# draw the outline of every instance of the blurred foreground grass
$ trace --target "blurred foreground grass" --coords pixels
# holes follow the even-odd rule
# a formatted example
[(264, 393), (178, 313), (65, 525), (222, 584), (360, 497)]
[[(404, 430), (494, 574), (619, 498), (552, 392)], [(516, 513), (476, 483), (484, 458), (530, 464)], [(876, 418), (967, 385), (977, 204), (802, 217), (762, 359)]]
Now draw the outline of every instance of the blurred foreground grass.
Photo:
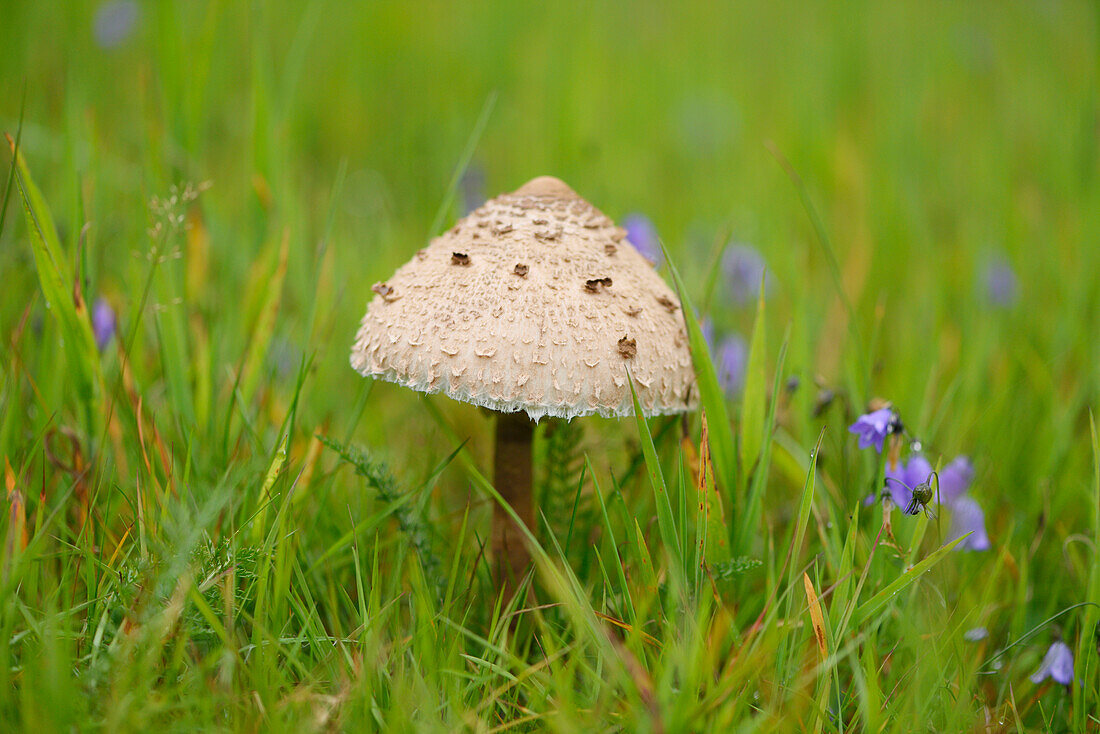
[[(0, 27), (0, 127), (18, 139), (27, 170), (15, 178), (0, 235), (0, 440), (6, 496), (0, 610), (0, 713), (8, 727), (28, 730), (361, 729), (842, 730), (1097, 729), (1100, 490), (1090, 419), (1100, 396), (1100, 13), (1088, 2), (997, 3), (572, 5), (159, 2), (152, 4), (8, 3)], [(535, 607), (513, 616), (496, 606), (479, 546), (487, 531), (490, 420), (470, 407), (360, 380), (347, 365), (348, 348), (371, 289), (425, 241), (441, 207), (445, 225), (463, 213), (464, 193), (483, 199), (545, 172), (560, 176), (615, 219), (636, 210), (651, 216), (697, 308), (721, 333), (751, 335), (758, 309), (737, 299), (714, 265), (727, 241), (752, 243), (771, 273), (753, 371), (740, 398), (705, 397), (732, 557), (702, 572), (694, 494), (700, 415), (682, 444), (679, 423), (590, 420), (541, 430), (538, 451), (546, 516)], [(977, 466), (971, 493), (985, 510), (991, 550), (936, 554), (946, 527), (896, 513), (886, 536), (881, 506), (861, 504), (876, 484), (875, 461), (845, 429), (873, 395), (891, 399), (934, 463), (967, 453)], [(1027, 682), (1051, 641), (1062, 636), (1075, 652), (1078, 687)], [(854, 317), (851, 321), (799, 194), (771, 151), (791, 161), (822, 219)], [(116, 336), (100, 353), (88, 313), (101, 298), (119, 316)], [(1016, 293), (1001, 299), (986, 280), (999, 262), (1015, 271)], [(449, 187), (482, 113), (488, 117), (458, 190)], [(823, 649), (810, 629), (814, 607), (822, 613)], [(976, 626), (990, 631), (979, 643), (962, 637)]]

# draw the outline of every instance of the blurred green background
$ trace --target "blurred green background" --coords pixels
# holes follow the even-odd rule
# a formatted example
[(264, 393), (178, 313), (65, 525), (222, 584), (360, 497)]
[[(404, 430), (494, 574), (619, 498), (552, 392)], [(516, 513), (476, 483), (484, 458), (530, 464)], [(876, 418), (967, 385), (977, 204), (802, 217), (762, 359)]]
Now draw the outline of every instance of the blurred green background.
[[(1008, 429), (1027, 402), (1037, 424), (1081, 409), (1098, 384), (1100, 305), (1097, 289), (1098, 20), (1095, 6), (1087, 2), (975, 3), (508, 4), (504, 3), (160, 3), (125, 4), (11, 3), (0, 36), (0, 122), (13, 132), (26, 90), (24, 150), (72, 243), (78, 202), (92, 224), (87, 255), (91, 296), (104, 294), (124, 318), (132, 315), (149, 221), (148, 199), (183, 181), (212, 183), (198, 213), (209, 235), (202, 252), (173, 267), (192, 271), (168, 308), (211, 342), (209, 362), (199, 366), (216, 386), (239, 359), (257, 307), (256, 282), (286, 232), (290, 262), (272, 348), (285, 373), (304, 354), (316, 354), (319, 376), (308, 384), (305, 408), (315, 423), (332, 415), (360, 388), (345, 356), (372, 282), (381, 280), (425, 242), (481, 115), (489, 114), (469, 165), (474, 190), (488, 198), (543, 173), (558, 175), (615, 219), (632, 210), (648, 214), (700, 300), (716, 249), (730, 236), (760, 249), (774, 277), (774, 331), (792, 325), (791, 365), (796, 372), (841, 382), (846, 320), (806, 213), (769, 145), (800, 173), (831, 237), (868, 349), (881, 370), (873, 390), (930, 421), (934, 411), (955, 436), (1004, 445), (1009, 458), (1028, 450), (1031, 435)], [(14, 322), (36, 289), (27, 248), (15, 246), (21, 222), (14, 216), (0, 258), (6, 285), (0, 306), (6, 326)], [(1019, 276), (1019, 304), (1008, 313), (988, 307), (983, 267), (1003, 260)], [(745, 331), (751, 322), (717, 298), (708, 303), (720, 328)], [(935, 407), (926, 402), (957, 380), (956, 403)], [(463, 213), (461, 186), (443, 223)]]
[[(614, 219), (639, 211), (651, 218), (695, 301), (721, 333), (749, 335), (754, 311), (708, 280), (727, 242), (751, 243), (768, 265), (769, 381), (779, 342), (790, 329), (785, 373), (803, 382), (779, 417), (790, 443), (778, 454), (766, 511), (769, 528), (785, 527), (801, 485), (797, 458), (827, 425), (821, 467), (837, 507), (863, 496), (868, 458), (855, 456), (845, 426), (873, 395), (893, 400), (912, 431), (938, 454), (970, 454), (979, 470), (973, 491), (985, 509), (991, 537), (1024, 567), (1002, 602), (1019, 610), (1004, 625), (1017, 633), (1072, 602), (1084, 583), (1070, 572), (1029, 577), (1030, 565), (1061, 564), (1060, 543), (1083, 530), (1092, 462), (1087, 418), (1100, 396), (1100, 12), (1093, 1), (993, 2), (514, 3), (164, 2), (5, 2), (0, 10), (0, 130), (21, 134), (21, 149), (53, 212), (66, 256), (83, 277), (88, 302), (104, 298), (119, 315), (119, 337), (134, 337), (125, 385), (159, 427), (172, 461), (148, 470), (167, 485), (177, 476), (200, 500), (228, 487), (246, 493), (237, 519), (246, 520), (288, 415), (296, 411), (288, 452), (295, 471), (316, 461), (315, 432), (353, 438), (389, 461), (398, 475), (420, 478), (455, 448), (413, 393), (382, 383), (372, 388), (348, 367), (348, 350), (371, 289), (467, 207), (544, 174), (557, 175)], [(0, 233), (0, 334), (10, 349), (0, 401), (0, 446), (20, 482), (41, 476), (44, 496), (54, 497), (70, 481), (42, 456), (41, 438), (60, 425), (80, 432), (86, 457), (98, 451), (71, 386), (71, 368), (43, 299), (17, 192)], [(296, 509), (314, 559), (348, 528), (343, 512), (362, 490), (348, 473), (334, 479), (327, 461), (317, 504)], [(187, 219), (142, 299), (150, 261), (150, 230), (160, 218), (150, 201), (187, 182), (210, 185), (192, 205), (177, 209)], [(125, 494), (142, 463), (132, 429), (110, 429), (103, 483)], [(484, 467), (490, 425), (475, 409), (433, 399)], [(851, 326), (821, 242), (780, 156), (798, 173), (828, 235), (855, 318)], [(444, 471), (435, 513), (458, 525), (470, 478), (456, 465)], [(623, 444), (617, 423), (594, 421), (587, 442), (603, 467), (603, 443)], [(814, 415), (819, 385), (844, 397), (831, 414)], [(1009, 269), (1015, 293), (997, 298), (990, 268)], [(117, 377), (121, 358), (113, 346), (102, 355), (108, 388)], [(294, 388), (303, 359), (311, 366), (299, 395)]]

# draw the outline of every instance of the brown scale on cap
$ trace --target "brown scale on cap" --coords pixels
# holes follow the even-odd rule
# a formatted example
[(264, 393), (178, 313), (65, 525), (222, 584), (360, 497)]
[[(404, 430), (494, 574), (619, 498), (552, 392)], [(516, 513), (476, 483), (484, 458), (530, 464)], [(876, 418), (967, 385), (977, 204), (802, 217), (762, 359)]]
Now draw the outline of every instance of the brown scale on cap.
[[(624, 416), (634, 414), (626, 368), (628, 363), (645, 415), (682, 412), (695, 406), (694, 375), (678, 300), (645, 258), (639, 254), (612, 221), (557, 178), (541, 177), (491, 200), (436, 239), (388, 280), (368, 307), (352, 350), (351, 363), (362, 374), (392, 381), (423, 392), (435, 392), (503, 412), (524, 411), (535, 420), (547, 415), (568, 418), (593, 414)], [(458, 254), (478, 267), (452, 267)], [(608, 336), (628, 334), (624, 341)], [(473, 238), (479, 228), (487, 236)], [(647, 308), (654, 301), (664, 308)]]
[(633, 359), (637, 354), (637, 347), (636, 340), (624, 336), (617, 343), (619, 355), (624, 359)]
[(458, 252), (452, 252), (451, 263), (453, 265), (466, 266), (470, 265), (471, 260), (467, 254)]

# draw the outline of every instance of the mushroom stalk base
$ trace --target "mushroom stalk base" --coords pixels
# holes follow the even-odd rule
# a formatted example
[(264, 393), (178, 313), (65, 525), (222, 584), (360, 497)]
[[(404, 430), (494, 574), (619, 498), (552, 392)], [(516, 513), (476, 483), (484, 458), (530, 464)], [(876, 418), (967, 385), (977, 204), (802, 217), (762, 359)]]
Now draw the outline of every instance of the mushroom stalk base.
[[(534, 425), (525, 412), (498, 414), (496, 425), (494, 464), (494, 481), (496, 489), (528, 528), (533, 528), (534, 522), (532, 495), (532, 441)], [(521, 529), (502, 506), (494, 504), (492, 534), (493, 565), (499, 584), (513, 591), (522, 580), (528, 569), (530, 557)]]

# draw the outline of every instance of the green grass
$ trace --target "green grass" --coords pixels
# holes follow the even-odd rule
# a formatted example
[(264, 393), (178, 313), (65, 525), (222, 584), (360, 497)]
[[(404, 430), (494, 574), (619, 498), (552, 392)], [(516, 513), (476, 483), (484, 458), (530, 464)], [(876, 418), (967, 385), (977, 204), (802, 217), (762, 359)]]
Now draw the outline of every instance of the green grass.
[[(1100, 466), (1094, 419), (1100, 397), (1100, 19), (1095, 3), (873, 2), (640, 5), (343, 3), (143, 2), (134, 32), (116, 49), (96, 45), (93, 3), (9, 3), (0, 13), (0, 128), (18, 142), (23, 164), (0, 154), (0, 456), (0, 729), (35, 731), (925, 731), (1100, 730)], [(686, 419), (585, 420), (536, 434), (543, 524), (532, 532), (538, 564), (530, 606), (497, 598), (484, 553), (492, 504), (490, 419), (473, 407), (358, 378), (347, 355), (371, 288), (462, 212), (457, 184), (466, 169), (484, 172), (488, 197), (544, 173), (558, 175), (614, 218), (642, 210), (654, 220), (674, 265), (661, 271), (722, 333), (739, 332), (752, 346), (745, 392), (727, 401), (691, 322), (708, 432), (709, 478), (698, 484), (702, 410)], [(845, 430), (873, 396), (891, 400), (934, 464), (969, 454), (993, 547), (983, 552), (943, 550), (946, 525), (862, 504), (881, 476), (882, 462)], [(713, 264), (729, 235), (762, 251), (771, 277), (765, 300), (738, 305)], [(1033, 684), (1027, 679), (1056, 638), (1073, 648), (1079, 685)], [(984, 296), (983, 267), (1003, 257), (1020, 277), (1017, 303), (999, 309)], [(119, 312), (118, 337), (101, 353), (95, 346), (88, 312), (101, 297)], [(962, 635), (981, 625), (990, 635), (976, 644)], [(837, 397), (817, 412), (820, 389)]]

